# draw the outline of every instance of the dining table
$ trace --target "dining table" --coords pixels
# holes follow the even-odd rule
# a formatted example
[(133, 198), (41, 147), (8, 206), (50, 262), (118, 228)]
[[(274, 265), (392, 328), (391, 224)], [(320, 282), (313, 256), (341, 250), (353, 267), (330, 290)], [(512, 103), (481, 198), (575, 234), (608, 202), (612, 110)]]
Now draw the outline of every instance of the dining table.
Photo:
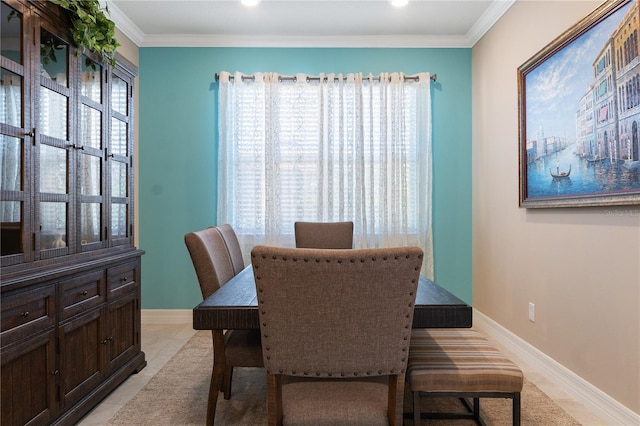
[[(225, 330), (235, 330), (260, 329), (257, 296), (252, 265), (249, 265), (195, 307), (193, 309), (193, 329), (198, 330), (211, 330), (215, 333), (219, 333)], [(470, 328), (472, 324), (472, 307), (429, 279), (421, 275), (418, 284), (415, 303), (412, 328)], [(214, 365), (217, 359), (224, 360), (224, 346), (214, 345)], [(223, 388), (209, 388), (210, 400), (212, 391), (217, 395)], [(404, 418), (410, 418), (411, 413), (404, 413)], [(213, 424), (213, 419), (207, 419), (207, 424)], [(218, 356), (216, 351), (222, 351)]]
[[(193, 329), (200, 330), (259, 329), (259, 317), (256, 290), (252, 266), (248, 265), (239, 273), (200, 303), (193, 310)], [(472, 324), (472, 307), (429, 279), (421, 275), (418, 286), (415, 303), (413, 322), (413, 328), (470, 328)]]

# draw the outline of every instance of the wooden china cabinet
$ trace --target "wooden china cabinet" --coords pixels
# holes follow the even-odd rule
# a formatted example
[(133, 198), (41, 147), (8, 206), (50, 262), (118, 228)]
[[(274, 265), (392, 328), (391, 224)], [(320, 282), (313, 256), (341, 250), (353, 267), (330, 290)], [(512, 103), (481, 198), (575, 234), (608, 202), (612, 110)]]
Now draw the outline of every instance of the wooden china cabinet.
[(88, 52), (81, 53), (73, 44), (69, 30), (71, 23), (65, 10), (49, 2), (32, 0), (1, 0), (0, 169), (0, 299), (1, 425), (73, 424), (130, 375), (147, 365), (140, 341), (140, 259), (143, 252), (134, 246), (133, 231), (133, 84), (137, 69), (122, 57), (113, 65)]

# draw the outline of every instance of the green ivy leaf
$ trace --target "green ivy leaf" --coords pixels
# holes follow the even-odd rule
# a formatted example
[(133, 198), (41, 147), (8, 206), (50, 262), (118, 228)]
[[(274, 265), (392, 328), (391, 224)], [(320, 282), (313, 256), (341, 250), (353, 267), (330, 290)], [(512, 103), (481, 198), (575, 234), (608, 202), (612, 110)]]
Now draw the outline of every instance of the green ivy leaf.
[(115, 66), (115, 54), (116, 48), (120, 45), (115, 38), (115, 24), (107, 18), (104, 12), (109, 13), (107, 8), (101, 10), (99, 0), (78, 0), (74, 1), (66, 0), (48, 0), (61, 7), (69, 12), (74, 27), (72, 33), (74, 41), (80, 49), (78, 55), (82, 54), (82, 50), (87, 49), (101, 56)]

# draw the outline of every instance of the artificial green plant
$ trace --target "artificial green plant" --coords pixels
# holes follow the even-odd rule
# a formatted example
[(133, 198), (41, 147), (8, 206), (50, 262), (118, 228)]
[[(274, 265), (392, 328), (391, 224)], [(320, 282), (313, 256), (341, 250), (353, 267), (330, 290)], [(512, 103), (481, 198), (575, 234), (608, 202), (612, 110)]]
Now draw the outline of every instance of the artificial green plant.
[(115, 66), (115, 56), (116, 48), (120, 45), (115, 38), (115, 24), (106, 16), (104, 12), (109, 13), (108, 8), (102, 8), (98, 0), (49, 0), (53, 3), (70, 12), (72, 22), (73, 26), (72, 31), (73, 40), (81, 49), (77, 54), (81, 54), (84, 49), (91, 51), (101, 56), (103, 60), (108, 61)]

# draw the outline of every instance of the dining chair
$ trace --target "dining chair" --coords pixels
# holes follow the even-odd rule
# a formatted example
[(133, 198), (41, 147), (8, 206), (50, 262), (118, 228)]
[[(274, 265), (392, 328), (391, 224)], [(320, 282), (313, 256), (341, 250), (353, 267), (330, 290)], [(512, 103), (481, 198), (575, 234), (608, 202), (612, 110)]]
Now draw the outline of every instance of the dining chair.
[(417, 247), (384, 248), (348, 250), (282, 248), (256, 245), (250, 255), (255, 278), (264, 361), (267, 379), (267, 416), (269, 425), (402, 425), (405, 378), (416, 294), (424, 251)]
[[(229, 225), (224, 225), (220, 227), (210, 227), (199, 231), (187, 233), (184, 238), (198, 279), (202, 295), (204, 300), (236, 275), (236, 267), (240, 267), (237, 256), (239, 251), (241, 261), (242, 256), (239, 246), (235, 247), (237, 240), (235, 233)], [(214, 425), (218, 393), (222, 391), (225, 399), (230, 399), (231, 391), (231, 385), (234, 367), (263, 367), (261, 342), (259, 330), (212, 330), (212, 337), (214, 352), (213, 367), (207, 409), (207, 425)], [(236, 264), (232, 261), (236, 255)]]
[(224, 224), (216, 226), (220, 232), (227, 247), (230, 256), (234, 271), (234, 275), (236, 275), (244, 269), (245, 265), (241, 248), (236, 234), (234, 230), (230, 224)]
[(350, 221), (344, 222), (295, 222), (294, 225), (296, 248), (344, 249), (349, 249), (353, 248), (353, 240), (354, 224)]

